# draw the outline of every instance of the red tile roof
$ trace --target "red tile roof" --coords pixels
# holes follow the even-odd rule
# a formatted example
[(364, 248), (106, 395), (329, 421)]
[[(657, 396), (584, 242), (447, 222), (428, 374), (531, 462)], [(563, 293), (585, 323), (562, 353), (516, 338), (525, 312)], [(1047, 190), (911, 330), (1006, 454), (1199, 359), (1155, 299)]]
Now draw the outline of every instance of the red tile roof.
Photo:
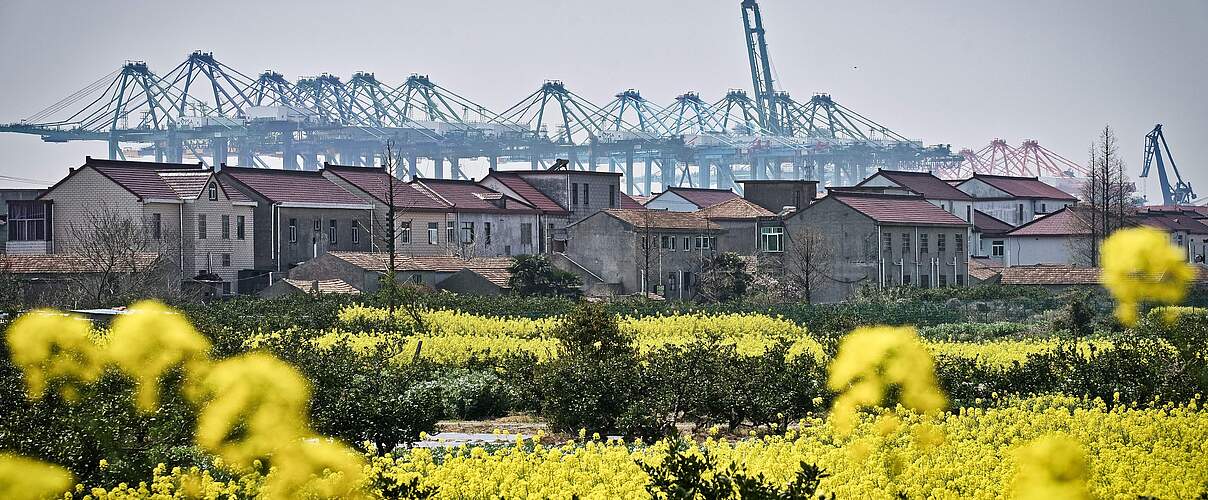
[(858, 188), (871, 179), (879, 175), (903, 187), (928, 199), (949, 200), (972, 200), (969, 195), (957, 189), (950, 184), (927, 172), (915, 172), (888, 170), (881, 170), (874, 174), (857, 185)]
[[(832, 191), (823, 199), (831, 198), (867, 216), (880, 223), (893, 224), (934, 226), (961, 226), (968, 225), (965, 221), (920, 197), (869, 193)], [(798, 213), (807, 213), (809, 208)]]
[(733, 190), (725, 189), (693, 188), (676, 187), (672, 187), (663, 192), (671, 192), (694, 204), (699, 208), (704, 208), (739, 197)]
[(288, 278), (282, 280), (287, 284), (301, 291), (308, 293), (337, 294), (359, 294), (362, 292), (348, 283), (340, 279), (312, 280), (297, 280)]
[[(643, 228), (647, 227), (661, 229), (712, 230), (721, 229), (718, 225), (711, 222), (696, 212), (675, 212), (664, 210), (636, 209), (609, 209), (599, 212), (618, 219), (632, 226)], [(592, 216), (599, 216), (597, 213)]]
[(1161, 213), (1152, 213), (1146, 213), (1138, 214), (1136, 219), (1139, 224), (1155, 227), (1168, 231), (1175, 231), (1186, 232), (1190, 234), (1208, 234), (1208, 225), (1188, 215), (1180, 215)]
[[(323, 170), (337, 176), (380, 202), (385, 203), (389, 192), (389, 175), (381, 168), (326, 165)], [(398, 207), (414, 210), (432, 210), (447, 211), (452, 207), (429, 192), (418, 188), (412, 184), (396, 179), (394, 186), (394, 204)]]
[(644, 204), (634, 197), (618, 191), (619, 204), (619, 208), (626, 209), (645, 209)]
[[(430, 192), (441, 199), (451, 204), (456, 211), (475, 212), (503, 212), (527, 214), (540, 213), (536, 209), (524, 202), (469, 181), (430, 179), (421, 179), (413, 181), (418, 190)], [(503, 199), (503, 208), (488, 200)]]
[(564, 215), (569, 213), (569, 211), (547, 196), (526, 181), (514, 172), (507, 172), (495, 171), (488, 175), (497, 179), (504, 185), (521, 197), (523, 200), (545, 213), (549, 214)]
[(228, 180), (219, 177), (218, 181), (220, 187), (229, 200), (234, 203), (247, 202), (254, 202), (249, 198), (243, 192), (232, 186)]
[(988, 235), (1000, 235), (1005, 234), (1015, 227), (1010, 224), (979, 210), (975, 210), (974, 221), (974, 231)]
[(1090, 230), (1075, 211), (1069, 207), (1065, 208), (1023, 224), (1008, 232), (1006, 236), (1075, 236), (1090, 235)]
[[(167, 164), (148, 163), (144, 165), (137, 165), (143, 162), (111, 162), (99, 163), (95, 160), (90, 160), (84, 166), (93, 168), (103, 175), (132, 193), (141, 200), (152, 199), (164, 199), (177, 200), (181, 198), (175, 190), (159, 175), (158, 170)], [(176, 167), (166, 167), (170, 170), (189, 171), (202, 171), (200, 166), (180, 165)]]
[[(0, 253), (0, 271), (16, 274), (52, 274), (85, 273), (97, 272), (96, 262), (76, 255), (53, 254), (34, 255), (28, 254), (6, 254)], [(154, 253), (139, 253), (134, 256), (135, 260), (134, 264), (136, 269), (145, 270), (155, 265), (161, 257)]]
[(201, 196), (206, 187), (211, 176), (211, 172), (207, 171), (192, 171), (180, 172), (170, 171), (166, 172), (162, 171), (157, 173), (160, 177), (176, 194), (178, 199), (193, 199)]
[[(456, 272), (462, 269), (506, 269), (512, 264), (512, 259), (504, 257), (480, 257), (467, 259), (454, 256), (411, 256), (398, 254), (396, 258), (396, 270), (404, 272), (427, 271), (432, 272)], [(388, 258), (385, 253), (375, 252), (355, 252), (333, 251), (325, 254), (345, 261), (353, 265), (369, 271), (384, 272), (388, 269)]]
[[(998, 283), (1005, 285), (1046, 285), (1055, 286), (1092, 285), (1096, 286), (1100, 284), (1100, 268), (1094, 267), (1085, 267), (1057, 264), (1038, 264), (1034, 265), (1015, 266), (992, 269), (991, 279), (997, 274)], [(1192, 282), (1199, 284), (1208, 283), (1208, 269), (1202, 266), (1196, 266), (1197, 275)], [(973, 270), (971, 265), (970, 273), (972, 276)]]
[(987, 257), (970, 257), (968, 264), (968, 274), (973, 278), (979, 281), (985, 281), (992, 278), (997, 275), (999, 270), (1003, 269), (1003, 264), (999, 261), (993, 260)]
[(320, 172), (279, 170), (236, 167), (226, 167), (219, 174), (235, 181), (274, 203), (323, 204), (366, 205), (363, 200), (323, 176)]
[(1076, 197), (1041, 181), (1035, 177), (1021, 177), (980, 174), (974, 174), (971, 179), (976, 179), (1007, 193), (1012, 197), (1023, 198), (1039, 198), (1077, 201)]
[(736, 220), (755, 219), (761, 217), (768, 217), (776, 215), (764, 208), (743, 198), (735, 198), (697, 211), (698, 214), (711, 220), (724, 219)]

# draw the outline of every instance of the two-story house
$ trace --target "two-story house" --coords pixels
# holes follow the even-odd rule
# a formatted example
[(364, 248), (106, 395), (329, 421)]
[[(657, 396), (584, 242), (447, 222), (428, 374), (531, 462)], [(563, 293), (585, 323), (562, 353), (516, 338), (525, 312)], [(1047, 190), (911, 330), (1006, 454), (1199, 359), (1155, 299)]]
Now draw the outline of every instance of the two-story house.
[(959, 183), (955, 187), (973, 198), (974, 208), (1013, 226), (1018, 226), (1030, 222), (1040, 216), (1053, 213), (1078, 202), (1076, 197), (1044, 182), (1035, 177), (1022, 177), (981, 174), (975, 174), (970, 178)]
[(516, 198), (493, 190), (470, 181), (459, 180), (415, 179), (414, 183), (417, 189), (431, 193), (449, 205), (452, 226), (456, 230), (447, 234), (454, 243), (454, 254), (463, 257), (498, 257), (540, 253), (538, 234), (541, 213), (538, 209)]
[(928, 172), (921, 172), (886, 170), (880, 170), (855, 186), (855, 188), (871, 188), (887, 194), (906, 194), (920, 196), (929, 202), (969, 223), (975, 220), (973, 197)]
[[(331, 250), (356, 251), (369, 251), (374, 240), (373, 206), (330, 180), (319, 171), (293, 171), (235, 167), (225, 167), (218, 174), (220, 181), (228, 184), (256, 203), (254, 222), (255, 270), (271, 273), (274, 281), (294, 266)], [(259, 283), (260, 289), (270, 283)]]
[(669, 187), (662, 192), (656, 195), (645, 203), (646, 208), (656, 210), (665, 210), (679, 212), (694, 212), (733, 199), (739, 198), (738, 194), (729, 189), (674, 187)]
[(784, 220), (787, 238), (784, 244), (786, 262), (803, 262), (809, 259), (794, 241), (811, 241), (815, 252), (824, 246), (827, 250), (816, 252), (823, 261), (806, 263), (810, 270), (824, 277), (812, 293), (812, 300), (826, 302), (842, 300), (861, 287), (879, 287), (906, 285), (925, 287), (964, 286), (968, 281), (968, 241), (970, 224), (954, 214), (920, 196), (832, 190), (828, 195)]
[(6, 244), (10, 253), (41, 254), (74, 254), (107, 251), (98, 243), (103, 240), (112, 245), (112, 238), (119, 235), (127, 241), (117, 242), (131, 252), (159, 254), (179, 268), (183, 279), (197, 278), (209, 282), (217, 276), (222, 293), (228, 294), (240, 291), (238, 271), (252, 267), (254, 250), (251, 229), (255, 220), (255, 202), (233, 188), (210, 169), (197, 165), (89, 159), (81, 166), (70, 170), (69, 174), (34, 200), (19, 202), (14, 208), (24, 229)]

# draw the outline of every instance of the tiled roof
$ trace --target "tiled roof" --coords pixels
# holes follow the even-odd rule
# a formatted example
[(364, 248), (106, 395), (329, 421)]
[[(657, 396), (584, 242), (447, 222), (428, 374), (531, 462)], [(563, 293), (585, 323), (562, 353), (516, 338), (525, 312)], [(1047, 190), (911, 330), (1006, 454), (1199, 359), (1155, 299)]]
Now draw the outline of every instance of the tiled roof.
[(504, 185), (520, 196), (523, 200), (545, 213), (552, 214), (565, 214), (569, 213), (566, 209), (545, 195), (514, 172), (504, 172), (496, 171), (490, 173), (490, 176), (496, 178)]
[(512, 274), (505, 268), (501, 269), (483, 268), (476, 268), (474, 269), (466, 269), (470, 272), (472, 272), (482, 277), (493, 284), (504, 289), (510, 289), (509, 281)]
[(735, 198), (700, 210), (699, 209), (698, 214), (708, 219), (754, 219), (760, 217), (767, 217), (776, 215), (760, 206), (742, 198)]
[(619, 204), (619, 208), (626, 209), (644, 209), (644, 202), (641, 202), (634, 197), (618, 191)]
[[(1100, 285), (1100, 268), (1053, 264), (1037, 264), (1033, 265), (1004, 267), (994, 271), (999, 277), (999, 283), (1006, 285)], [(1203, 266), (1195, 266), (1197, 274), (1193, 282), (1199, 284), (1208, 283), (1208, 270)]]
[[(426, 271), (441, 272), (456, 272), (464, 268), (477, 269), (506, 269), (512, 264), (512, 259), (504, 257), (495, 258), (489, 257), (479, 257), (467, 259), (454, 256), (418, 256), (396, 255), (396, 270), (404, 272)], [(334, 251), (327, 254), (369, 271), (384, 272), (388, 269), (388, 258), (385, 253), (371, 252), (352, 252)]]
[(211, 176), (211, 172), (207, 171), (187, 171), (183, 172), (169, 171), (161, 171), (157, 173), (160, 177), (176, 194), (176, 198), (183, 199), (193, 199), (199, 197), (206, 187)]
[(1179, 215), (1163, 213), (1155, 213), (1151, 212), (1147, 213), (1138, 214), (1136, 218), (1139, 224), (1155, 227), (1169, 231), (1177, 231), (1186, 232), (1190, 234), (1208, 234), (1208, 226), (1201, 221), (1196, 219), (1189, 215)]
[(648, 202), (656, 196), (652, 195), (627, 195), (636, 202), (644, 206)]
[(1090, 235), (1090, 230), (1081, 219), (1074, 209), (1065, 206), (1065, 208), (1023, 224), (1008, 232), (1007, 236), (1073, 236)]
[[(35, 255), (31, 254), (6, 254), (0, 253), (0, 271), (16, 274), (48, 274), (71, 273), (85, 273), (96, 272), (96, 264), (91, 260), (74, 255), (52, 254)], [(159, 254), (149, 253), (135, 254), (135, 265), (137, 270), (142, 270), (152, 267), (160, 258)]]
[(985, 257), (970, 257), (968, 264), (968, 274), (973, 278), (979, 281), (985, 281), (990, 279), (997, 275), (999, 270), (1003, 268), (1002, 263)]
[(94, 169), (143, 200), (150, 199), (164, 199), (177, 200), (181, 198), (168, 182), (158, 174), (160, 170), (179, 171), (201, 171), (201, 167), (196, 165), (168, 164), (141, 162), (121, 162), (106, 160), (102, 161), (90, 159), (84, 165)]
[(326, 204), (346, 204), (365, 205), (364, 201), (326, 178), (320, 172), (231, 167), (227, 167), (220, 172), (275, 203)]
[(958, 217), (944, 210), (920, 197), (866, 193), (833, 191), (827, 196), (867, 216), (880, 223), (933, 226), (963, 226), (968, 224)]
[(297, 289), (309, 293), (338, 294), (361, 294), (360, 290), (340, 279), (308, 280), (283, 279), (284, 282)]
[(1010, 231), (1015, 227), (1010, 224), (979, 210), (975, 210), (974, 219), (974, 231), (988, 235), (1002, 235)]
[(250, 198), (241, 191), (231, 185), (229, 181), (220, 177), (218, 181), (220, 187), (229, 200), (234, 203), (245, 202), (253, 202)]
[(1150, 212), (1173, 213), (1178, 214), (1191, 215), (1197, 218), (1208, 218), (1208, 206), (1180, 205), (1152, 205), (1139, 208), (1141, 212)]
[[(385, 203), (389, 192), (389, 174), (380, 168), (325, 165), (324, 170), (335, 175), (381, 202)], [(450, 206), (428, 191), (420, 189), (413, 185), (396, 179), (394, 186), (394, 204), (398, 207), (416, 210), (449, 210)]]
[(672, 187), (663, 192), (671, 192), (698, 206), (700, 208), (704, 208), (712, 206), (725, 201), (739, 197), (734, 191), (727, 189), (694, 188)]
[[(880, 170), (875, 174), (886, 178), (899, 185), (928, 199), (953, 200), (972, 200), (970, 196), (928, 172), (913, 172), (889, 170)], [(867, 179), (856, 186), (862, 186)]]
[(974, 174), (972, 178), (979, 180), (1011, 195), (1018, 198), (1039, 198), (1077, 201), (1076, 197), (1041, 181), (1034, 177), (1020, 177), (979, 174)]
[(712, 223), (696, 212), (675, 212), (664, 210), (636, 209), (608, 209), (601, 212), (627, 223), (636, 228), (673, 229), (716, 230), (721, 228), (716, 224)]
[[(470, 181), (445, 180), (433, 179), (421, 179), (413, 181), (419, 191), (430, 191), (440, 198), (452, 204), (457, 211), (479, 212), (539, 213), (539, 211), (520, 200), (503, 195), (493, 190)], [(503, 208), (490, 200), (503, 199)]]

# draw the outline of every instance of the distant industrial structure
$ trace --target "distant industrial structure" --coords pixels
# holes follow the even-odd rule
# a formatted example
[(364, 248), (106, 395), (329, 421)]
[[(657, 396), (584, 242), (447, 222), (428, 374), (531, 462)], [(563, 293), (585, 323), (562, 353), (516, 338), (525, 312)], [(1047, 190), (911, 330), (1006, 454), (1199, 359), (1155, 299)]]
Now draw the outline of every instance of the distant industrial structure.
[(165, 74), (154, 73), (144, 61), (133, 61), (25, 120), (0, 126), (0, 131), (38, 135), (46, 142), (107, 141), (109, 159), (150, 158), (163, 162), (181, 162), (190, 157), (216, 168), (226, 165), (268, 168), (278, 162), (288, 170), (316, 170), (325, 162), (367, 166), (380, 164), (385, 142), (392, 140), (410, 177), (466, 179), (462, 161), (486, 159), (490, 169), (509, 168), (545, 169), (556, 158), (568, 159), (571, 170), (623, 172), (625, 193), (647, 195), (675, 186), (741, 190), (741, 180), (802, 179), (821, 181), (823, 185), (853, 185), (878, 168), (931, 172), (950, 179), (977, 173), (1070, 177), (1081, 174), (1083, 169), (1030, 141), (1017, 150), (995, 140), (989, 151), (952, 153), (949, 145), (926, 145), (893, 131), (836, 102), (829, 94), (815, 94), (802, 103), (774, 85), (762, 17), (755, 0), (743, 0), (740, 4), (754, 94), (732, 89), (717, 101), (707, 102), (695, 92), (684, 93), (665, 107), (648, 101), (635, 89), (624, 90), (605, 106), (594, 105), (559, 81), (550, 81), (503, 112), (492, 111), (438, 84), (425, 75), (412, 75), (397, 87), (382, 83), (370, 72), (358, 72), (345, 81), (330, 73), (291, 81), (271, 70), (252, 77), (226, 65), (207, 52), (195, 52)]

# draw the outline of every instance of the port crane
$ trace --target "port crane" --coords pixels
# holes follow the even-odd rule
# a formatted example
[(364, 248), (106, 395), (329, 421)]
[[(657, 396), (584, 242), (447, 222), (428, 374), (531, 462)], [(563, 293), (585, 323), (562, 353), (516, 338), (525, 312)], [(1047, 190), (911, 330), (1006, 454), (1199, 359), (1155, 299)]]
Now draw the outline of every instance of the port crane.
[[(1183, 180), (1172, 156), (1163, 132), (1161, 124), (1156, 124), (1152, 131), (1146, 135), (1143, 169), (1140, 178), (1148, 178), (1152, 163), (1156, 163), (1157, 171), (1163, 198), (1163, 205), (1189, 205), (1196, 197), (1191, 185)], [(1170, 172), (1168, 174), (1166, 167), (1169, 162)]]

